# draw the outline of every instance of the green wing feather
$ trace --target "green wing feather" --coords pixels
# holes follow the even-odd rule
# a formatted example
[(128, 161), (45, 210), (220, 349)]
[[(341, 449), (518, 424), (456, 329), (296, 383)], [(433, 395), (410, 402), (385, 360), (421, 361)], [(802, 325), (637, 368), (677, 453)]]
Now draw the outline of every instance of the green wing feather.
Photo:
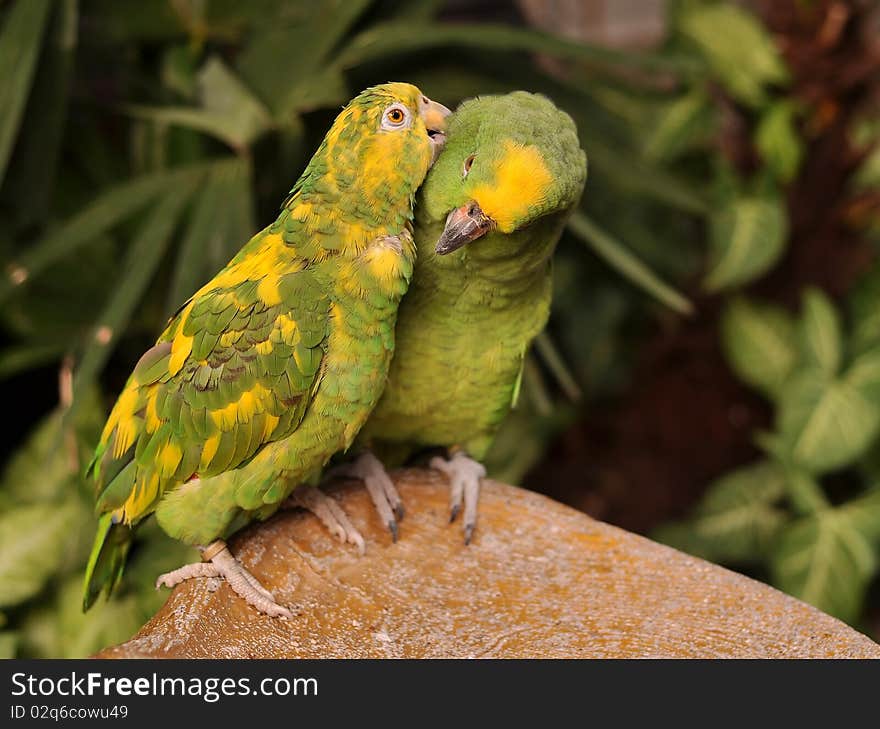
[(269, 443), (283, 439), (297, 428), (309, 403), (321, 369), (329, 323), (330, 301), (310, 270), (291, 254), (269, 253), (259, 235), (227, 267), (179, 310), (157, 343), (138, 362), (110, 416), (89, 470), (95, 481), (98, 514), (102, 516), (86, 580), (85, 605), (91, 604), (104, 586), (118, 582), (125, 556), (112, 538), (154, 511), (163, 494), (194, 477), (211, 477), (245, 464)]

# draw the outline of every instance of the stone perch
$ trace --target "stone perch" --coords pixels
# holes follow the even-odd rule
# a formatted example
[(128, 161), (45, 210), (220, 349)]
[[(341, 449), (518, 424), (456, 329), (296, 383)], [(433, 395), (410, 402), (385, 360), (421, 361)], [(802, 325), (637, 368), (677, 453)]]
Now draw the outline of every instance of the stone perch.
[(366, 557), (334, 540), (312, 515), (299, 511), (281, 513), (266, 523), (246, 530), (230, 542), (234, 551), (259, 580), (298, 615), (288, 622), (262, 616), (235, 596), (226, 584), (194, 579), (177, 587), (161, 610), (129, 642), (104, 650), (99, 657), (239, 658), (522, 657), (626, 658), (633, 657), (716, 658), (880, 658), (880, 646), (832, 617), (756, 581), (595, 520), (536, 493), (493, 482), (484, 483), (475, 542), (466, 548), (459, 525), (448, 525), (447, 485), (438, 473), (406, 469), (395, 476), (407, 509), (398, 543), (393, 544), (360, 484), (346, 483), (333, 491), (367, 541)]

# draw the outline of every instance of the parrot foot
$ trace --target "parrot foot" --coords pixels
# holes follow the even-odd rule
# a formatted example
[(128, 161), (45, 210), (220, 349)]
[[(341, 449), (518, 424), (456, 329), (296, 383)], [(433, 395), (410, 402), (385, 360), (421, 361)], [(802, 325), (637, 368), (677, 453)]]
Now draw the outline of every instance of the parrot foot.
[(445, 473), (450, 482), (450, 523), (456, 519), (464, 504), (464, 519), (465, 545), (470, 544), (476, 525), (481, 478), (486, 477), (486, 469), (482, 464), (466, 455), (463, 451), (458, 451), (450, 458), (435, 457), (430, 460), (430, 467)]
[(203, 562), (189, 564), (170, 572), (160, 575), (156, 583), (156, 588), (163, 586), (171, 588), (186, 580), (194, 578), (225, 578), (233, 591), (257, 610), (272, 617), (293, 618), (291, 611), (276, 602), (273, 595), (261, 585), (257, 579), (232, 555), (227, 546), (222, 540), (217, 540), (202, 550)]
[(318, 488), (308, 485), (300, 485), (294, 490), (293, 494), (282, 504), (282, 508), (302, 507), (316, 516), (332, 534), (338, 538), (341, 542), (355, 545), (361, 557), (365, 552), (365, 542), (359, 531), (353, 526), (345, 512), (333, 498), (325, 494)]
[(350, 463), (342, 464), (331, 469), (327, 474), (328, 479), (340, 477), (356, 478), (364, 482), (367, 490), (381, 519), (385, 523), (392, 535), (392, 540), (396, 542), (398, 537), (398, 521), (402, 520), (404, 515), (404, 509), (402, 501), (393, 483), (383, 465), (376, 456), (369, 452), (364, 452)]

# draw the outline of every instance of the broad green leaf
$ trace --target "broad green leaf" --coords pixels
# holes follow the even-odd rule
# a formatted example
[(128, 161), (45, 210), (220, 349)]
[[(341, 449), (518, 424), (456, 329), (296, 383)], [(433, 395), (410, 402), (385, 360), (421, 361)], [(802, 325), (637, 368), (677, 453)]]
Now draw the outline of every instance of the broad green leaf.
[(14, 633), (9, 631), (0, 632), (0, 660), (5, 659), (10, 659), (15, 657), (18, 640), (18, 636)]
[(692, 517), (685, 522), (662, 528), (653, 536), (668, 544), (715, 561), (728, 560), (739, 562), (756, 561), (763, 558), (769, 545), (786, 520), (784, 512), (775, 505), (785, 494), (785, 475), (782, 469), (772, 462), (764, 461), (734, 471), (712, 483), (698, 505)]
[(74, 486), (71, 482), (81, 467), (76, 449), (71, 450), (61, 423), (61, 415), (56, 412), (49, 416), (36, 427), (21, 446), (17, 449), (7, 463), (0, 481), (0, 494), (4, 499), (17, 505), (54, 503), (62, 499)]
[(850, 345), (853, 352), (858, 353), (880, 344), (880, 265), (875, 265), (869, 272), (861, 277), (856, 285), (849, 294), (848, 302), (851, 324), (851, 340)]
[(789, 99), (775, 102), (764, 111), (755, 133), (755, 144), (760, 155), (779, 180), (785, 183), (790, 182), (797, 173), (804, 155), (804, 144), (795, 124), (797, 108)]
[(709, 126), (712, 115), (712, 108), (708, 97), (704, 90), (699, 87), (670, 103), (661, 111), (654, 126), (649, 129), (645, 141), (644, 151), (648, 158), (654, 160), (666, 160), (673, 159), (692, 144), (695, 138), (700, 137), (703, 130)]
[(876, 406), (880, 408), (880, 344), (872, 349), (866, 351), (854, 358), (846, 373), (847, 382), (858, 389), (866, 398)]
[(722, 348), (730, 366), (742, 381), (775, 397), (796, 365), (798, 353), (796, 330), (791, 316), (782, 308), (737, 296), (728, 303), (722, 314), (720, 326)]
[(862, 496), (847, 502), (838, 509), (844, 514), (852, 526), (877, 547), (880, 547), (880, 488), (875, 487)]
[(744, 9), (728, 2), (708, 5), (693, 5), (682, 16), (679, 23), (681, 32), (694, 42), (731, 95), (748, 106), (756, 107), (764, 103), (767, 97), (767, 86), (788, 83), (789, 75), (772, 38), (756, 17)]
[(851, 622), (859, 615), (867, 583), (876, 569), (876, 556), (869, 541), (855, 528), (847, 514), (839, 510), (829, 509), (798, 520), (784, 528), (774, 549), (771, 562), (774, 584), (781, 589), (843, 620)]
[(880, 426), (880, 408), (874, 397), (877, 385), (873, 378), (875, 368), (866, 364), (850, 371), (843, 377), (832, 379), (816, 367), (800, 370), (782, 388), (777, 415), (777, 429), (793, 463), (801, 466), (812, 473), (824, 473), (851, 463), (865, 451), (877, 434)]
[(693, 312), (693, 306), (686, 298), (664, 282), (618, 241), (613, 238), (582, 212), (576, 211), (569, 220), (569, 228), (576, 236), (590, 247), (600, 258), (634, 285), (678, 313), (689, 314)]
[(82, 575), (78, 574), (65, 582), (58, 594), (56, 602), (57, 633), (60, 639), (59, 654), (54, 657), (69, 658), (82, 658), (87, 657), (106, 647), (120, 643), (132, 637), (146, 620), (134, 595), (117, 596), (107, 601), (101, 600), (85, 614), (81, 608)]
[(153, 198), (172, 184), (176, 176), (172, 173), (157, 173), (135, 178), (119, 184), (99, 195), (95, 200), (66, 222), (55, 224), (46, 235), (32, 246), (17, 260), (7, 264), (4, 280), (0, 281), (0, 304), (4, 301), (14, 289), (39, 274), (52, 264), (76, 251), (78, 247), (95, 239), (118, 223), (144, 208)]
[(867, 156), (861, 163), (854, 177), (853, 186), (856, 191), (872, 191), (880, 189), (880, 113), (880, 105), (876, 102), (867, 106), (851, 126), (850, 138), (853, 145), (867, 152)]
[(36, 67), (51, 5), (50, 0), (17, 0), (8, 14), (0, 34), (0, 78), (3, 82), (0, 86), (0, 183), (4, 180), (16, 135), (20, 125)]
[(150, 282), (174, 233), (177, 222), (184, 207), (202, 177), (200, 173), (184, 178), (161, 197), (145, 220), (128, 249), (120, 278), (116, 284), (93, 330), (93, 336), (76, 372), (74, 383), (74, 400), (71, 411), (77, 408), (82, 395), (93, 382), (105, 363), (124, 326), (128, 321)]
[(127, 108), (133, 115), (161, 123), (183, 126), (201, 131), (216, 137), (238, 150), (246, 149), (262, 134), (271, 127), (272, 121), (268, 111), (217, 57), (208, 60), (197, 76), (201, 103), (201, 108), (181, 107), (152, 107), (136, 105)]
[(78, 510), (68, 501), (59, 501), (22, 506), (4, 511), (0, 516), (0, 607), (16, 605), (38, 593), (47, 581), (62, 565), (70, 531), (77, 517)]
[(828, 508), (830, 504), (821, 486), (815, 478), (803, 469), (788, 464), (785, 468), (786, 476), (786, 488), (789, 502), (796, 513), (800, 515), (809, 515)]
[(35, 658), (86, 658), (104, 648), (127, 640), (141, 627), (147, 616), (140, 608), (136, 597), (132, 595), (115, 595), (110, 601), (99, 600), (86, 614), (81, 611), (81, 593), (83, 576), (80, 572), (65, 580), (49, 601), (44, 601), (28, 610), (20, 626), (19, 654)]
[(783, 253), (788, 231), (788, 221), (781, 201), (762, 198), (740, 198), (713, 215), (711, 219), (709, 271), (702, 285), (711, 293), (737, 287), (755, 280), (773, 267)]
[(815, 288), (809, 288), (804, 292), (801, 318), (799, 324), (799, 336), (803, 361), (809, 366), (817, 367), (830, 377), (838, 372), (842, 357), (841, 324), (835, 306), (823, 291)]

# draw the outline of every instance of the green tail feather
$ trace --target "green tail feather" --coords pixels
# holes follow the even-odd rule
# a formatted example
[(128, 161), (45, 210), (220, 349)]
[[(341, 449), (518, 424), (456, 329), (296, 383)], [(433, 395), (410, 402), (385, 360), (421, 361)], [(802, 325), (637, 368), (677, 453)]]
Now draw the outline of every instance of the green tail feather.
[(114, 524), (110, 512), (99, 517), (98, 528), (85, 575), (83, 597), (83, 612), (87, 611), (105, 589), (109, 596), (121, 578), (133, 536), (133, 530), (130, 526), (122, 524)]

